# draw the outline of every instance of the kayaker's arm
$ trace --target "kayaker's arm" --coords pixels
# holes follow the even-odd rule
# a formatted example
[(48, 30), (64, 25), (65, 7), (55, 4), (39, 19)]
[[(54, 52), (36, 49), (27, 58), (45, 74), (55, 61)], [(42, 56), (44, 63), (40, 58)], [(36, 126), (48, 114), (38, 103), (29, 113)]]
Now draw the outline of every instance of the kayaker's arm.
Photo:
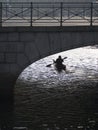
[(51, 64), (46, 65), (46, 67), (51, 67), (51, 65), (52, 65), (57, 62), (53, 59), (53, 63)]

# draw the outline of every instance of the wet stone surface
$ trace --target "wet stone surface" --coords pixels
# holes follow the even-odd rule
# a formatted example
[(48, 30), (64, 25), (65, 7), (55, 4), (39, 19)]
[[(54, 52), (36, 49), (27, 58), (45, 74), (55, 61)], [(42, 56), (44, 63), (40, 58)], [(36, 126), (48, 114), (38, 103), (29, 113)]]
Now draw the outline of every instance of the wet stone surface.
[(65, 64), (67, 68), (66, 73), (64, 70), (62, 73), (58, 73), (52, 64), (51, 67), (46, 67), (47, 64), (51, 64), (52, 63), (52, 59), (56, 59), (57, 58), (59, 54), (55, 55), (51, 56), (36, 62), (24, 70), (18, 79), (14, 91), (15, 95), (14, 99), (15, 103), (14, 116), (15, 126), (22, 126), (27, 127), (31, 130), (79, 130), (96, 130), (98, 127), (98, 72), (98, 50), (97, 46), (90, 46), (88, 47), (75, 49), (61, 53), (60, 54), (63, 57), (67, 56), (67, 59), (64, 60), (64, 64)]

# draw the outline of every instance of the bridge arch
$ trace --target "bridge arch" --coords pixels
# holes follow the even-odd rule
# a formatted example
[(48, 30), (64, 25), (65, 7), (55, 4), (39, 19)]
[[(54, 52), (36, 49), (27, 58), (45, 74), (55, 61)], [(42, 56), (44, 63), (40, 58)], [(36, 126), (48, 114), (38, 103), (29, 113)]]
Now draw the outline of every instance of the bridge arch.
[(75, 27), (77, 26), (71, 27), (72, 26), (68, 27), (13, 27), (1, 28), (0, 33), (0, 64), (1, 62), (0, 67), (1, 67), (0, 72), (0, 83), (2, 87), (0, 87), (1, 91), (3, 87), (3, 89), (9, 89), (7, 90), (9, 94), (11, 93), (14, 85), (20, 73), (28, 66), (34, 62), (40, 59), (50, 55), (58, 53), (64, 51), (80, 47), (91, 45), (98, 44), (98, 27), (95, 26), (91, 27), (83, 26)]
[[(24, 57), (25, 59), (22, 58), (21, 63), (21, 68), (19, 72), (20, 73), (28, 66), (34, 62), (48, 56), (64, 51), (77, 48), (91, 45), (95, 45), (98, 44), (98, 40), (97, 36), (98, 32), (97, 32), (95, 27), (91, 28), (85, 27), (68, 27), (62, 28), (56, 27), (44, 28), (44, 30), (42, 26), (42, 28), (34, 28), (37, 29), (30, 32), (22, 33), (24, 40), (23, 42), (24, 46)], [(23, 61), (27, 58), (27, 62)]]

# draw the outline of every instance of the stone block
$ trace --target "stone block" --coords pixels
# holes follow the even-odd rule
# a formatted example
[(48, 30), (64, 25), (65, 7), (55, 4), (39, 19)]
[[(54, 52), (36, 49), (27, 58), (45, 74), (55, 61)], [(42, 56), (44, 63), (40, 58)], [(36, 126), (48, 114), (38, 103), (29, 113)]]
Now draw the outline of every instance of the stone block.
[(6, 51), (6, 45), (4, 43), (0, 43), (0, 51), (1, 53)]
[(35, 43), (30, 42), (27, 44), (25, 44), (25, 53), (28, 57), (31, 62), (32, 62), (33, 59), (40, 56), (39, 50), (37, 50), (37, 48), (35, 44)]
[(8, 41), (16, 41), (14, 42), (19, 41), (19, 33), (13, 32), (15, 33), (8, 33)]
[(20, 41), (26, 41), (24, 42), (28, 41), (32, 41), (33, 42), (35, 38), (36, 34), (37, 33), (26, 32), (24, 33), (20, 33)]
[(24, 43), (22, 42), (7, 42), (7, 44), (3, 46), (1, 46), (2, 48), (5, 52), (9, 52), (13, 53), (14, 51), (14, 53), (23, 52), (24, 50)]
[(10, 73), (14, 75), (18, 73), (20, 70), (20, 68), (17, 64), (17, 63), (13, 64), (10, 64)]
[(18, 53), (17, 56), (17, 63), (18, 65), (23, 67), (24, 66), (27, 64), (29, 59), (28, 58), (28, 57), (21, 53)]
[(17, 52), (17, 44), (10, 43), (6, 45), (6, 52), (12, 52), (10, 53)]
[(3, 63), (5, 58), (3, 57), (5, 57), (4, 54), (5, 53), (0, 53), (0, 63)]
[(0, 33), (0, 41), (8, 41), (8, 38), (7, 33)]
[(59, 50), (60, 51), (62, 47), (62, 40), (59, 32), (57, 33), (50, 33), (49, 35), (49, 39), (50, 43), (49, 44), (50, 48), (50, 52), (53, 52), (55, 50)]
[(82, 34), (81, 32), (81, 37), (79, 46), (82, 45), (80, 46), (85, 46), (86, 44), (86, 46), (91, 44), (94, 45), (91, 43), (95, 43), (94, 40), (94, 36), (92, 32), (86, 33), (88, 32), (83, 32)]
[(0, 73), (9, 73), (10, 71), (10, 64), (0, 64)]
[(39, 55), (43, 54), (51, 52), (50, 51), (50, 43), (51, 45), (50, 40), (50, 35), (49, 37), (48, 33), (38, 33), (36, 36), (35, 42), (34, 43), (37, 48), (36, 47), (37, 51), (38, 51), (42, 54)]
[(20, 42), (17, 46), (17, 52), (24, 52), (24, 44)]
[(6, 63), (16, 63), (17, 61), (17, 54), (13, 53), (6, 53), (5, 57)]

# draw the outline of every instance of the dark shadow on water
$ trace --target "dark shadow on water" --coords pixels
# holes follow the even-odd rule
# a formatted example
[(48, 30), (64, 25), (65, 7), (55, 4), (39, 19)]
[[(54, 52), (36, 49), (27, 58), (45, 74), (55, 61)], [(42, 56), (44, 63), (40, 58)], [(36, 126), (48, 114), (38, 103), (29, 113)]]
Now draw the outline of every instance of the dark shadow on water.
[(12, 75), (10, 77), (10, 74), (4, 74), (0, 75), (0, 130), (12, 130), (13, 124), (13, 115), (14, 105), (14, 101), (13, 96), (14, 98), (13, 91), (14, 87), (15, 79)]
[[(22, 97), (24, 99), (24, 103), (21, 101), (20, 100), (21, 97), (18, 97), (20, 102), (24, 104), (18, 105), (19, 102), (16, 103), (17, 111), (17, 113), (20, 113), (22, 123), (17, 121), (18, 126), (25, 126), (29, 128), (31, 130), (31, 129), (38, 130), (97, 130), (98, 126), (98, 91), (97, 84), (92, 83), (94, 84), (93, 88), (92, 86), (83, 86), (79, 88), (78, 88), (74, 91), (67, 91), (53, 88), (45, 90), (44, 88), (37, 88), (36, 86), (32, 86), (33, 89), (31, 95), (26, 97)], [(40, 96), (36, 95), (39, 94)], [(25, 102), (26, 100), (27, 104)], [(32, 94), (32, 99), (31, 97)]]
[(13, 103), (10, 102), (10, 103), (2, 100), (0, 103), (0, 126), (1, 130), (12, 130), (13, 124)]

